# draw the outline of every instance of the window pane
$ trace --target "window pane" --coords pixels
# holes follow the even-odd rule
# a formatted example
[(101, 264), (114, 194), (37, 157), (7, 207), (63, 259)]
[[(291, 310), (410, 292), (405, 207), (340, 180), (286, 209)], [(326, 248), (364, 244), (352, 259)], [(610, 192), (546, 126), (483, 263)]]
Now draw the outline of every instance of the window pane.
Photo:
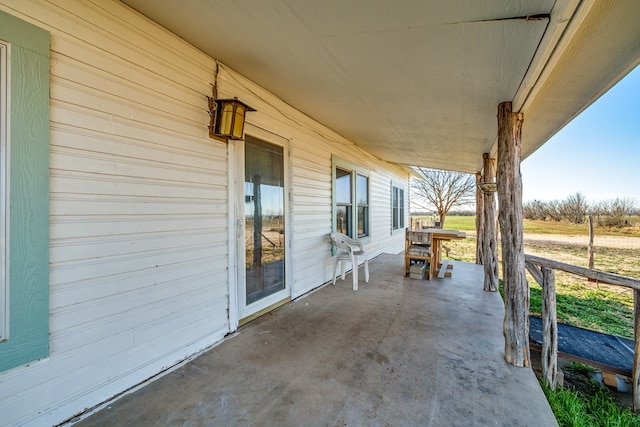
[(392, 214), (392, 227), (393, 229), (397, 229), (399, 228), (398, 219), (398, 211), (397, 207), (393, 207)]
[(358, 205), (368, 205), (368, 177), (358, 174), (356, 180), (356, 196)]
[(392, 187), (392, 229), (397, 229), (398, 227), (398, 188), (394, 187)]
[(363, 175), (357, 174), (356, 179), (356, 193), (358, 221), (358, 237), (368, 236), (369, 232), (368, 219), (368, 177)]
[(368, 207), (358, 206), (358, 237), (363, 237), (369, 235), (368, 214)]
[(352, 219), (352, 210), (351, 206), (336, 206), (336, 217), (337, 215), (336, 224), (336, 231), (340, 232), (349, 236), (352, 236), (352, 228), (351, 223)]
[(335, 191), (336, 203), (341, 204), (351, 204), (351, 172), (336, 168), (336, 174)]

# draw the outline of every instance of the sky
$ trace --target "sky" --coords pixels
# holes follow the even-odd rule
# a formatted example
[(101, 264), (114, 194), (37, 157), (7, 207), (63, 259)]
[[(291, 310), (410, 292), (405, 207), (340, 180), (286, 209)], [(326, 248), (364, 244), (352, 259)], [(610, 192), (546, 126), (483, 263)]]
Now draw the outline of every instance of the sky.
[(640, 65), (619, 82), (549, 140), (538, 150), (521, 162), (521, 169), (523, 184), (523, 202), (535, 200), (549, 201), (566, 199), (570, 195), (581, 192), (589, 203), (619, 198), (630, 198), (635, 200), (636, 206), (640, 206)]

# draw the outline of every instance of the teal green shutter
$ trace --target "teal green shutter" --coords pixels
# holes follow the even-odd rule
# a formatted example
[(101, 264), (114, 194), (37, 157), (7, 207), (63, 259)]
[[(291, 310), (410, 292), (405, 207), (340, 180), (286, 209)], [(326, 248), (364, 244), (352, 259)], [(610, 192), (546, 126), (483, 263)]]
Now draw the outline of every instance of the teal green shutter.
[(0, 344), (0, 372), (49, 356), (49, 137), (49, 74), (50, 36), (47, 31), (0, 11), (0, 39), (10, 44), (9, 72), (10, 80), (9, 166), (10, 170), (9, 229), (9, 317), (8, 340)]

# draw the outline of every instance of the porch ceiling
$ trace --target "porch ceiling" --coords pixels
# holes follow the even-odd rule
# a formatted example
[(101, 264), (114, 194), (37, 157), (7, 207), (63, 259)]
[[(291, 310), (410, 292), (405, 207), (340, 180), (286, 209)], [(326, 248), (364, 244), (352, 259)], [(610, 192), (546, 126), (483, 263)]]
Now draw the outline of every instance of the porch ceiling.
[(346, 1), (338, 0), (245, 0), (241, 1), (203, 0), (159, 1), (155, 0), (123, 0), (127, 4), (215, 58), (279, 96), (283, 100), (382, 159), (405, 166), (424, 166), (474, 173), (482, 167), (482, 154), (493, 149), (497, 134), (496, 113), (499, 102), (514, 101), (514, 109), (524, 112), (523, 153), (526, 157), (635, 66), (640, 60), (640, 32), (636, 31), (640, 16), (640, 1), (596, 2), (592, 0), (450, 0)]

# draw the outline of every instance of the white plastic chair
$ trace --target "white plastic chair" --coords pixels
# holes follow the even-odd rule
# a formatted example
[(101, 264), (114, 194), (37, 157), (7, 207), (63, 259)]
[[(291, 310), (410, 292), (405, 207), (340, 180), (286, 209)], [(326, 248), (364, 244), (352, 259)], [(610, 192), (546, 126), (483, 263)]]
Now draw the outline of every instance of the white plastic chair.
[(330, 236), (333, 244), (337, 249), (336, 261), (334, 266), (333, 279), (333, 285), (335, 285), (337, 274), (338, 263), (341, 263), (341, 277), (343, 281), (345, 278), (345, 269), (347, 260), (351, 262), (352, 268), (353, 290), (358, 291), (358, 257), (364, 257), (364, 263), (365, 281), (369, 282), (369, 275), (368, 260), (361, 241), (353, 239), (342, 233), (336, 232), (332, 232)]

